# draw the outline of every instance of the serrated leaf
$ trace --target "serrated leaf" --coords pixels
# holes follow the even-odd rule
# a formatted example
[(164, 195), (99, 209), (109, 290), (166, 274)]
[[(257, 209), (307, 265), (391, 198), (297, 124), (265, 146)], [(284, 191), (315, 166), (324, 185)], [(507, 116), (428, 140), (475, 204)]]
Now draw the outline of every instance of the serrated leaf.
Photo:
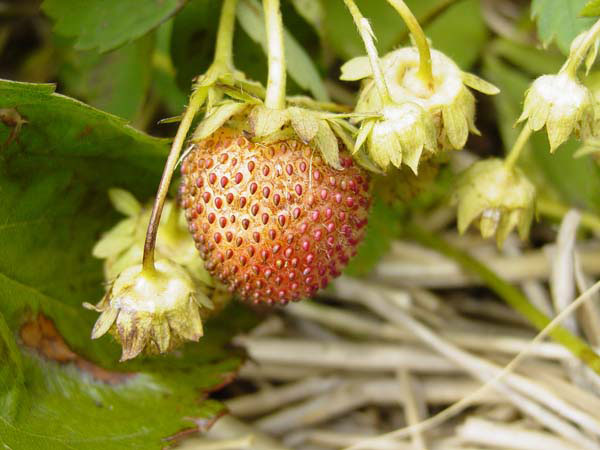
[(219, 128), (233, 116), (244, 110), (248, 105), (244, 103), (232, 102), (224, 102), (223, 104), (213, 109), (209, 115), (203, 119), (193, 134), (193, 139), (198, 140), (203, 139), (209, 136)]
[(103, 52), (113, 49), (138, 38), (149, 32), (178, 11), (184, 4), (186, 0), (87, 0), (84, 7), (74, 5), (71, 0), (45, 0), (42, 6), (43, 11), (55, 21), (55, 30), (58, 34), (75, 38), (74, 48), (81, 50), (89, 50), (94, 49)]
[(593, 19), (579, 17), (579, 13), (584, 6), (587, 0), (532, 0), (531, 14), (537, 21), (538, 36), (544, 45), (548, 45), (554, 41), (562, 52), (566, 55), (569, 55), (570, 44), (577, 35), (589, 27), (593, 24)]
[(337, 139), (335, 135), (326, 121), (322, 120), (319, 123), (319, 128), (314, 140), (316, 146), (320, 151), (323, 158), (327, 164), (336, 169), (341, 169), (342, 167), (339, 160), (339, 147)]
[(600, 16), (600, 0), (589, 0), (585, 5), (583, 9), (581, 10), (580, 15), (586, 17), (595, 17)]
[(289, 115), (292, 127), (300, 139), (305, 143), (309, 143), (316, 135), (319, 129), (319, 119), (311, 112), (305, 109), (296, 107), (291, 107), (287, 110)]
[[(101, 261), (92, 257), (91, 250), (101, 233), (109, 229), (120, 219), (105, 195), (108, 188), (118, 186), (133, 192), (140, 199), (154, 195), (168, 148), (166, 140), (151, 137), (128, 126), (124, 120), (53, 92), (55, 86), (0, 81), (0, 109), (11, 108), (27, 120), (13, 141), (3, 147), (0, 159), (0, 368), (0, 444), (12, 449), (90, 449), (115, 450), (125, 448), (161, 449), (166, 443), (162, 440), (184, 428), (197, 425), (186, 418), (210, 420), (223, 410), (215, 401), (203, 400), (202, 394), (224, 382), (239, 365), (239, 357), (223, 351), (228, 334), (226, 323), (233, 320), (240, 324), (244, 316), (238, 312), (207, 325), (205, 338), (198, 344), (187, 346), (177, 355), (118, 365), (119, 347), (110, 337), (91, 342), (90, 335), (97, 314), (81, 308), (84, 301), (95, 302), (105, 293)], [(12, 129), (0, 121), (0, 142), (4, 142)]]
[[(328, 95), (322, 79), (313, 61), (303, 48), (287, 30), (284, 30), (284, 46), (286, 55), (287, 71), (290, 77), (294, 79), (298, 85), (302, 88), (310, 91), (317, 100), (323, 101), (327, 101)], [(260, 44), (266, 53), (267, 45), (266, 36), (262, 8), (259, 2), (255, 0), (241, 0), (237, 9), (237, 17), (241, 26), (252, 39)]]

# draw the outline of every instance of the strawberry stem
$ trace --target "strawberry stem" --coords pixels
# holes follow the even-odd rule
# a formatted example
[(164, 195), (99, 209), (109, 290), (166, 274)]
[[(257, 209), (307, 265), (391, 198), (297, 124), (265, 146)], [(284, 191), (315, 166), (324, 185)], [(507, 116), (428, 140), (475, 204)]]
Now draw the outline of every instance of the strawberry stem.
[(267, 38), (268, 52), (268, 78), (265, 102), (265, 107), (273, 109), (285, 109), (286, 78), (286, 67), (283, 34), (283, 24), (280, 9), (280, 0), (263, 0), (263, 5)]
[(507, 169), (512, 169), (516, 163), (531, 135), (532, 131), (528, 124), (525, 124), (518, 137), (516, 141), (505, 159), (504, 164)]
[[(190, 98), (190, 102), (182, 118), (164, 168), (148, 225), (144, 247), (143, 260), (143, 270), (149, 273), (155, 271), (154, 257), (157, 232), (172, 176), (188, 132), (195, 116), (206, 99), (209, 87), (201, 86), (193, 91)], [(213, 63), (206, 74), (217, 74), (223, 69), (227, 71), (233, 69), (233, 41), (237, 0), (224, 0), (221, 13)]]
[(194, 91), (190, 98), (190, 102), (184, 114), (174, 140), (163, 171), (158, 190), (153, 206), (144, 244), (143, 265), (143, 269), (150, 272), (155, 270), (154, 263), (154, 253), (158, 228), (164, 204), (172, 177), (173, 172), (176, 166), (180, 153), (193, 120), (198, 111), (206, 98), (207, 93), (207, 89), (203, 87)]
[(431, 51), (425, 34), (418, 21), (412, 12), (408, 7), (403, 0), (388, 0), (388, 3), (393, 6), (404, 21), (411, 34), (413, 37), (419, 53), (419, 64), (418, 77), (431, 89), (433, 89), (434, 83), (432, 68)]
[(384, 74), (380, 64), (378, 53), (374, 43), (374, 33), (367, 19), (361, 13), (354, 0), (344, 0), (345, 3), (352, 16), (363, 42), (368, 55), (376, 86), (383, 104), (390, 103), (391, 98)]
[(224, 0), (221, 12), (216, 43), (214, 60), (213, 64), (220, 64), (226, 66), (228, 70), (233, 68), (233, 41), (237, 0)]
[(579, 67), (584, 60), (590, 48), (594, 43), (600, 33), (600, 20), (598, 20), (588, 31), (580, 45), (570, 54), (565, 64), (561, 69), (560, 72), (569, 74), (570, 76), (574, 78)]

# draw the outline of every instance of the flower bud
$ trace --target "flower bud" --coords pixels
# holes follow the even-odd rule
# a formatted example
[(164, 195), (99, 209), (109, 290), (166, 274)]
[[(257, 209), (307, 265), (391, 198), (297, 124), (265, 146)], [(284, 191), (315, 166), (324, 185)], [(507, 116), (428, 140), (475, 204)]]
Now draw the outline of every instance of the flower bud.
[(92, 331), (92, 339), (97, 339), (109, 331), (122, 345), (121, 361), (134, 358), (143, 351), (151, 354), (168, 352), (176, 348), (186, 341), (198, 341), (203, 334), (203, 327), (200, 312), (201, 304), (198, 299), (205, 294), (195, 292), (195, 285), (188, 272), (170, 260), (163, 259), (155, 262), (155, 270), (144, 270), (141, 264), (131, 266), (118, 275), (101, 301), (97, 305), (83, 304), (89, 309), (95, 310), (101, 313)]
[[(414, 123), (420, 126), (422, 130), (426, 129), (428, 137), (431, 122), (435, 131), (436, 143), (434, 151), (463, 148), (467, 140), (469, 132), (478, 133), (474, 123), (475, 117), (475, 99), (467, 86), (487, 94), (495, 94), (499, 92), (496, 87), (474, 75), (462, 72), (452, 60), (439, 51), (431, 50), (433, 76), (433, 85), (429, 86), (418, 76), (419, 56), (417, 49), (413, 47), (406, 47), (390, 52), (381, 59), (381, 65), (392, 102), (397, 105), (410, 104), (419, 106), (423, 112)], [(367, 57), (359, 57), (349, 61), (343, 66), (341, 80), (356, 80), (367, 78), (363, 85), (355, 111), (364, 114), (385, 114), (385, 103), (375, 85)], [(427, 149), (428, 139), (423, 141), (423, 146)], [(417, 150), (413, 149), (413, 154), (419, 150), (417, 145)], [(421, 130), (417, 135), (423, 135)]]
[(590, 91), (576, 79), (567, 73), (563, 72), (555, 75), (544, 75), (536, 79), (526, 93), (523, 111), (517, 122), (527, 121), (527, 125), (531, 130), (536, 131), (546, 126), (551, 152), (555, 151), (557, 147), (567, 140), (573, 132), (579, 139), (585, 139), (593, 135), (593, 129), (596, 118), (594, 100)]
[[(381, 118), (375, 119), (366, 119), (361, 127), (362, 135), (367, 133), (367, 142), (370, 155), (374, 162), (379, 165), (382, 169), (386, 170), (391, 162), (398, 169), (403, 163), (410, 167), (415, 174), (418, 172), (418, 166), (423, 150), (433, 153), (436, 149), (436, 130), (432, 120), (418, 104), (408, 102), (400, 105), (392, 104), (384, 106), (381, 112)], [(361, 137), (358, 138), (355, 150), (361, 147)]]
[(535, 188), (519, 168), (507, 168), (502, 159), (488, 159), (474, 164), (463, 173), (459, 180), (453, 199), (458, 205), (458, 229), (462, 234), (473, 221), (479, 226), (482, 236), (486, 238), (496, 235), (498, 246), (502, 246), (504, 241), (513, 228), (517, 227), (520, 237), (526, 240), (533, 219), (535, 206)]

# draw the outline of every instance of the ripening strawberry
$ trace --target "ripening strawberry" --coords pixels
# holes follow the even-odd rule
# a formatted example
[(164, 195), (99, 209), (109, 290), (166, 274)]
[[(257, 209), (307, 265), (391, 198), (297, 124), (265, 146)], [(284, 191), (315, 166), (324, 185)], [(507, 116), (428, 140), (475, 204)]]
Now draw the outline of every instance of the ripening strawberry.
[(364, 235), (370, 201), (370, 182), (368, 174), (356, 165), (344, 150), (340, 155), (342, 170), (337, 170), (327, 165), (310, 146), (292, 138), (267, 144), (252, 143), (239, 131), (224, 126), (209, 137), (196, 143), (182, 165), (181, 200), (192, 235), (209, 272), (245, 300), (255, 303), (283, 304), (313, 295), (320, 288), (324, 288), (332, 278), (338, 276), (353, 255)]

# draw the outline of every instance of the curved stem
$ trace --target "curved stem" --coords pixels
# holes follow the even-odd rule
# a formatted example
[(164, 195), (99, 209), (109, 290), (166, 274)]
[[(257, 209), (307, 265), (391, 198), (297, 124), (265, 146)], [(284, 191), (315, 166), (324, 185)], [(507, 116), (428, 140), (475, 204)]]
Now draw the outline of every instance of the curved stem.
[(355, 24), (363, 41), (370, 63), (375, 83), (383, 104), (387, 102), (391, 102), (391, 98), (381, 65), (378, 53), (374, 43), (374, 34), (368, 21), (361, 13), (354, 0), (344, 0), (345, 3), (353, 18)]
[(229, 68), (233, 68), (233, 41), (237, 0), (224, 0), (219, 23), (215, 49), (214, 64), (222, 64)]
[[(432, 22), (447, 11), (450, 7), (455, 5), (457, 3), (466, 0), (439, 0), (418, 17), (417, 21), (422, 27), (426, 26)], [(405, 41), (411, 32), (407, 29), (397, 37), (394, 41), (394, 47), (402, 45)]]
[(584, 39), (575, 51), (570, 55), (565, 64), (561, 69), (560, 72), (565, 72), (573, 77), (575, 76), (579, 67), (584, 60), (587, 54), (589, 49), (594, 43), (600, 33), (600, 20), (598, 20), (588, 31)]
[[(543, 216), (559, 220), (561, 221), (565, 214), (570, 210), (569, 206), (557, 201), (544, 197), (539, 197), (536, 201), (536, 211)], [(580, 210), (581, 218), (581, 225), (588, 229), (596, 234), (600, 235), (600, 217), (590, 212)]]
[[(523, 315), (538, 330), (544, 329), (551, 321), (548, 317), (532, 305), (520, 290), (497, 275), (484, 264), (469, 254), (453, 246), (444, 240), (433, 234), (425, 231), (421, 228), (410, 224), (406, 230), (408, 235), (420, 243), (439, 252), (460, 264), (464, 269), (477, 275), (486, 285), (515, 310)], [(561, 344), (596, 372), (600, 374), (600, 358), (592, 348), (584, 341), (563, 327), (556, 327), (549, 334), (553, 339)]]
[(280, 0), (263, 0), (268, 52), (268, 79), (265, 100), (265, 107), (273, 109), (281, 109), (285, 108), (286, 77), (286, 67), (283, 36), (283, 24), (280, 9)]
[(431, 56), (430, 48), (423, 30), (415, 17), (403, 0), (388, 0), (402, 18), (413, 37), (419, 53), (419, 68), (418, 75), (425, 84), (431, 89), (434, 87)]
[(192, 93), (189, 104), (184, 114), (174, 140), (163, 171), (158, 190), (153, 206), (144, 244), (143, 265), (143, 269), (147, 271), (154, 271), (154, 252), (158, 228), (164, 204), (172, 177), (173, 172), (177, 163), (180, 152), (194, 117), (200, 108), (206, 98), (207, 91), (204, 87)]
[[(190, 102), (183, 116), (170, 150), (161, 178), (157, 194), (153, 206), (146, 234), (142, 264), (144, 270), (149, 272), (155, 270), (154, 257), (157, 234), (164, 205), (174, 170), (177, 164), (180, 153), (193, 120), (195, 116), (206, 99), (208, 91), (207, 87), (201, 87), (191, 93)], [(237, 0), (224, 0), (221, 12), (213, 63), (207, 73), (218, 73), (223, 67), (228, 70), (233, 68), (233, 41)], [(174, 220), (172, 211), (170, 221)]]
[(525, 124), (512, 148), (509, 153), (505, 159), (504, 164), (507, 169), (512, 169), (516, 163), (530, 136), (531, 136), (532, 132), (531, 128), (526, 124)]

